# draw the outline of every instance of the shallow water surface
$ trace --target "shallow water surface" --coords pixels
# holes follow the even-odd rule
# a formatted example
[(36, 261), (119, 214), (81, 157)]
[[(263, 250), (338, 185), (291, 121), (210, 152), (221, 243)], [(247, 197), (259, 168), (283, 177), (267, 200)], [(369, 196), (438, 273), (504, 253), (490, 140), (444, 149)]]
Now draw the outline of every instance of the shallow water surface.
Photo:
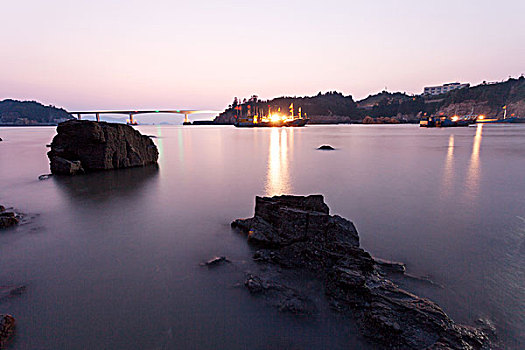
[[(299, 317), (283, 314), (238, 286), (247, 271), (257, 270), (244, 236), (230, 229), (229, 223), (234, 219), (253, 215), (255, 195), (323, 193), (331, 211), (352, 220), (360, 233), (362, 245), (375, 256), (406, 262), (410, 273), (429, 277), (443, 288), (412, 281), (400, 281), (407, 289), (436, 301), (454, 320), (471, 325), (479, 316), (493, 320), (506, 348), (523, 348), (525, 329), (525, 281), (523, 267), (525, 259), (525, 126), (483, 126), (449, 129), (421, 129), (416, 126), (310, 126), (294, 129), (237, 129), (233, 127), (200, 127), (140, 126), (139, 131), (152, 136), (160, 151), (159, 166), (98, 173), (68, 178), (56, 177), (40, 181), (37, 176), (50, 172), (45, 148), (56, 132), (50, 127), (0, 128), (0, 204), (13, 207), (26, 215), (21, 226), (0, 233), (0, 285), (27, 285), (25, 294), (0, 301), (0, 313), (11, 313), (18, 319), (18, 332), (13, 349), (130, 348), (159, 349), (185, 348), (204, 349), (280, 349), (373, 348), (358, 336), (353, 322), (329, 311), (322, 297), (316, 299), (320, 311), (315, 317)], [(199, 263), (216, 255), (225, 255), (234, 263), (214, 269), (202, 268)], [(314, 282), (308, 285), (314, 295), (322, 295), (322, 287)], [(334, 145), (335, 151), (316, 151), (321, 144)]]

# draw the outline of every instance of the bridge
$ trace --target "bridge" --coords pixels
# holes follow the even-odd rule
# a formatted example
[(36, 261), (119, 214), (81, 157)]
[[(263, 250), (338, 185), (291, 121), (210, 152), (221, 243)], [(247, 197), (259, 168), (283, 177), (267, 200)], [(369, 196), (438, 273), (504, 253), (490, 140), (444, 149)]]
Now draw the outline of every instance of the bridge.
[(134, 122), (133, 115), (144, 114), (162, 113), (173, 114), (184, 114), (185, 116), (184, 123), (190, 123), (188, 115), (192, 114), (215, 113), (220, 113), (220, 111), (206, 110), (106, 110), (102, 111), (74, 111), (69, 113), (73, 115), (76, 115), (79, 120), (81, 120), (83, 115), (95, 115), (97, 122), (100, 122), (100, 114), (121, 114), (129, 116), (129, 121), (132, 125)]

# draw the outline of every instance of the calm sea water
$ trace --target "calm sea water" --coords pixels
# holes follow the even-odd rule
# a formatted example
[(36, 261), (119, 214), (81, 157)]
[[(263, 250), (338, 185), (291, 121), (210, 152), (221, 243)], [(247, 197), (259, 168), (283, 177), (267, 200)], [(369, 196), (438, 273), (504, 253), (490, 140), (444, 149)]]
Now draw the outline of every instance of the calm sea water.
[[(406, 262), (410, 273), (429, 277), (444, 288), (413, 281), (400, 281), (407, 289), (436, 301), (454, 320), (471, 325), (479, 317), (491, 318), (507, 348), (523, 348), (525, 341), (525, 125), (485, 126), (450, 129), (421, 129), (416, 126), (351, 126), (309, 126), (297, 129), (237, 129), (233, 127), (173, 127), (139, 126), (141, 132), (154, 136), (160, 152), (159, 167), (105, 172), (69, 178), (54, 177), (40, 182), (37, 176), (50, 172), (45, 147), (56, 133), (54, 127), (0, 128), (0, 203), (26, 213), (23, 225), (0, 233), (0, 285), (27, 285), (25, 294), (0, 301), (0, 313), (11, 313), (18, 319), (18, 332), (13, 349), (308, 349), (371, 348), (357, 334), (354, 323), (330, 312), (321, 296), (316, 299), (320, 314), (307, 318), (283, 314), (235, 284), (242, 282), (245, 271), (256, 271), (246, 239), (228, 226), (233, 219), (253, 215), (255, 195), (322, 193), (331, 210), (355, 222), (365, 248), (378, 257)], [(234, 264), (211, 270), (198, 265), (214, 255), (226, 255)], [(322, 287), (311, 282), (312, 295), (322, 295)], [(316, 151), (321, 144), (334, 145), (335, 151)]]

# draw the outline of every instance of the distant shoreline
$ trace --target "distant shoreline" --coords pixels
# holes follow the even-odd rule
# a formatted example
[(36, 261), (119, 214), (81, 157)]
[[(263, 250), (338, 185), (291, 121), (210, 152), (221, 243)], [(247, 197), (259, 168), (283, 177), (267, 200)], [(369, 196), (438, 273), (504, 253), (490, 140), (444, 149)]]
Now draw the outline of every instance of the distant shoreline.
[(41, 124), (25, 125), (7, 124), (0, 124), (0, 127), (28, 127), (51, 126), (56, 126), (59, 124)]

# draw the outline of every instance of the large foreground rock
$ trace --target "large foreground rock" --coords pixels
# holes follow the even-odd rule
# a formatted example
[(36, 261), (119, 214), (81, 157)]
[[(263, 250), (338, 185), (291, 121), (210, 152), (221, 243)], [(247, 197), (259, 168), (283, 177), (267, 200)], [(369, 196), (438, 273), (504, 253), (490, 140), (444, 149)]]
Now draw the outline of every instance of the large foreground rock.
[[(255, 214), (253, 218), (235, 220), (231, 225), (247, 233), (249, 241), (263, 247), (254, 254), (254, 259), (267, 264), (296, 270), (307, 269), (323, 281), (326, 294), (332, 307), (336, 310), (354, 316), (363, 334), (385, 348), (394, 349), (481, 349), (490, 347), (489, 340), (485, 332), (477, 328), (456, 324), (438, 305), (427, 299), (421, 298), (400, 288), (386, 277), (382, 271), (385, 266), (389, 267), (394, 264), (383, 261), (376, 262), (367, 251), (360, 248), (357, 230), (351, 222), (337, 215), (331, 215), (321, 195), (297, 196), (256, 197)], [(251, 275), (245, 284), (251, 292), (261, 290), (260, 286), (276, 285), (280, 288), (270, 288), (273, 294), (287, 289), (277, 282), (261, 282), (260, 278)], [(398, 271), (405, 270), (396, 265)]]
[(73, 175), (78, 173), (112, 169), (143, 166), (156, 163), (158, 158), (158, 151), (153, 141), (130, 126), (123, 124), (77, 120), (71, 120), (58, 124), (57, 133), (51, 144), (51, 149), (48, 154), (52, 174), (58, 174)]

